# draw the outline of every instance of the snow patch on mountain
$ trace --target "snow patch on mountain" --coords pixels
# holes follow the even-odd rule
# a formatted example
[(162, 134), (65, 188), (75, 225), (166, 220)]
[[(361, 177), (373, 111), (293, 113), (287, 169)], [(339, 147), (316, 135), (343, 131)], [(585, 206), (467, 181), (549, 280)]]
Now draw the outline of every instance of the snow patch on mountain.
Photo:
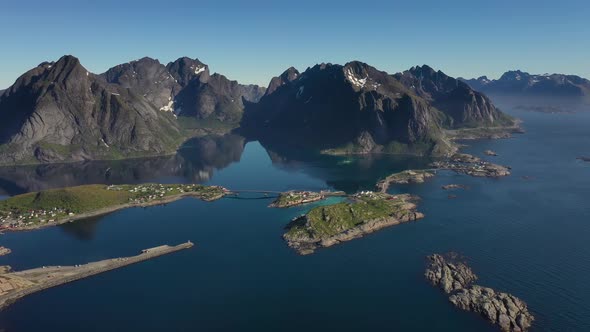
[(353, 71), (351, 68), (347, 68), (345, 72), (346, 77), (350, 83), (360, 88), (364, 87), (367, 81), (367, 78), (362, 78), (362, 79), (355, 76)]

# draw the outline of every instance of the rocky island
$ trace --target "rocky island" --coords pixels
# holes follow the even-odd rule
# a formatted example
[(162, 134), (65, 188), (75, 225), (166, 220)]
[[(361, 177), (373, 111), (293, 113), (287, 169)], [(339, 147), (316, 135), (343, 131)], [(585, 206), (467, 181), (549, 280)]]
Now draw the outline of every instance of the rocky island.
[(11, 249), (7, 248), (3, 246), (0, 246), (0, 256), (2, 256), (7, 255), (11, 253)]
[(590, 157), (587, 157), (581, 156), (576, 159), (586, 162), (590, 162)]
[(319, 201), (331, 196), (345, 196), (346, 194), (341, 191), (334, 192), (330, 191), (322, 191), (318, 192), (308, 191), (290, 191), (283, 193), (279, 194), (278, 198), (268, 206), (271, 207), (284, 208), (296, 206), (313, 202)]
[(492, 289), (472, 284), (477, 280), (477, 276), (472, 272), (471, 268), (454, 253), (449, 253), (444, 255), (436, 254), (428, 256), (429, 263), (425, 273), (426, 279), (449, 295), (449, 301), (462, 310), (472, 311), (480, 314), (490, 322), (499, 326), (502, 331), (510, 331), (519, 332), (528, 330), (531, 326), (534, 319), (533, 315), (529, 313), (526, 303), (513, 295), (496, 291)]
[(302, 255), (311, 254), (317, 249), (323, 247), (329, 247), (339, 243), (354, 239), (386, 227), (423, 218), (423, 214), (416, 211), (416, 203), (417, 197), (406, 194), (400, 195), (391, 195), (383, 193), (364, 191), (351, 196), (351, 201), (328, 205), (315, 207), (306, 214), (292, 220), (286, 227), (287, 231), (283, 236), (288, 245)]
[(491, 163), (469, 154), (457, 153), (448, 159), (431, 163), (431, 166), (438, 169), (442, 169), (451, 170), (457, 173), (478, 177), (501, 177), (511, 175), (510, 171), (508, 167)]
[(86, 185), (28, 193), (11, 197), (5, 200), (0, 201), (0, 229), (14, 231), (35, 229), (100, 215), (131, 207), (142, 207), (163, 204), (175, 201), (185, 197), (194, 197), (207, 201), (212, 201), (224, 197), (229, 191), (223, 187), (215, 186), (206, 186), (195, 184), (142, 184), (138, 185)]
[(403, 184), (424, 183), (426, 179), (436, 176), (434, 172), (429, 170), (408, 170), (397, 173), (388, 176), (384, 179), (378, 182), (376, 186), (382, 193), (386, 192), (391, 184)]
[(19, 299), (28, 295), (47, 289), (122, 267), (192, 247), (194, 243), (188, 242), (173, 246), (164, 245), (143, 250), (139, 255), (127, 257), (116, 258), (72, 266), (45, 266), (38, 268), (16, 272), (12, 272), (9, 266), (3, 266), (0, 270), (0, 311)]
[(468, 189), (468, 187), (464, 185), (460, 184), (447, 184), (449, 185), (444, 185), (443, 184), (442, 189), (446, 190), (461, 189)]

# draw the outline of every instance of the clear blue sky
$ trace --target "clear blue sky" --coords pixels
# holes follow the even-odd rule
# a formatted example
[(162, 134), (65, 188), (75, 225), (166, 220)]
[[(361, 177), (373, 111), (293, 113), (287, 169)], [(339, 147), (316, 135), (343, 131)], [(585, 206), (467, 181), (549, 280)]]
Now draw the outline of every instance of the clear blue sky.
[(76, 55), (91, 72), (99, 73), (115, 65), (146, 56), (158, 58), (163, 64), (182, 56), (197, 58), (209, 65), (212, 70), (244, 83), (267, 84), (270, 79), (291, 65), (301, 70), (320, 62), (344, 63), (351, 60), (360, 60), (391, 73), (403, 70), (418, 64), (428, 64), (453, 76), (473, 77), (483, 75), (495, 77), (509, 69), (520, 69), (536, 73), (554, 72), (567, 73), (590, 77), (590, 1), (531, 1), (527, 0), (463, 1), (442, 0), (432, 1), (258, 1), (156, 1), (34, 1), (3, 1), (0, 7), (0, 88), (6, 88), (25, 71), (46, 60), (55, 60), (65, 54)]

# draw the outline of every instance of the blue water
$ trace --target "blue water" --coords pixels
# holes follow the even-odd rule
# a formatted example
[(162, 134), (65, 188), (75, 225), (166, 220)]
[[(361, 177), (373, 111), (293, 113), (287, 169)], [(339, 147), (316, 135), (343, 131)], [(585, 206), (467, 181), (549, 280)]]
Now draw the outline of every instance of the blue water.
[[(28, 296), (0, 313), (0, 327), (10, 331), (194, 331), (408, 330), (417, 331), (492, 331), (496, 330), (477, 315), (455, 309), (441, 292), (423, 280), (424, 256), (436, 252), (456, 251), (466, 256), (480, 279), (478, 283), (511, 293), (525, 300), (536, 317), (533, 331), (590, 331), (590, 224), (590, 165), (575, 158), (590, 153), (590, 112), (567, 114), (542, 114), (506, 109), (524, 120), (527, 133), (511, 139), (469, 142), (466, 151), (483, 157), (483, 150), (492, 149), (500, 155), (491, 160), (512, 166), (513, 176), (500, 179), (482, 179), (442, 172), (425, 184), (392, 187), (392, 192), (409, 192), (423, 197), (418, 209), (426, 214), (426, 219), (389, 228), (369, 236), (305, 256), (298, 256), (280, 239), (288, 220), (310, 208), (269, 209), (270, 199), (225, 199), (208, 203), (188, 198), (163, 206), (122, 210), (102, 217), (37, 231), (1, 235), (0, 244), (13, 249), (11, 254), (0, 258), (0, 264), (7, 264), (18, 270), (44, 265), (66, 265), (138, 253), (140, 249), (165, 243), (174, 244), (190, 240), (197, 244), (191, 249)], [(105, 165), (79, 168), (66, 180), (57, 172), (33, 170), (4, 177), (2, 187), (8, 194), (43, 187), (98, 182), (139, 182), (145, 180), (167, 182), (203, 182), (238, 189), (266, 189), (271, 190), (331, 188), (350, 191), (369, 188), (386, 173), (427, 164), (428, 160), (396, 157), (367, 158), (293, 157), (274, 151), (268, 152), (258, 142), (247, 142), (239, 158), (197, 166), (178, 159), (162, 161), (167, 167), (121, 166), (117, 164), (105, 174)], [(439, 187), (451, 183), (466, 184), (470, 189), (454, 191), (455, 199)]]

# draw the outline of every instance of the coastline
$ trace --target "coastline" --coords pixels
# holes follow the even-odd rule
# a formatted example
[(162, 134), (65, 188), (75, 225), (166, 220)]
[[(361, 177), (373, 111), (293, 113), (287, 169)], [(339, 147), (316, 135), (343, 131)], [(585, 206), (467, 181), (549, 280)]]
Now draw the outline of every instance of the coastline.
[[(314, 253), (316, 249), (330, 247), (338, 244), (356, 239), (388, 227), (398, 225), (402, 223), (413, 221), (424, 218), (424, 214), (420, 212), (414, 212), (405, 218), (398, 218), (394, 216), (370, 220), (336, 235), (321, 239), (308, 238), (304, 239), (302, 238), (296, 239), (290, 238), (285, 234), (283, 236), (289, 247), (293, 249), (300, 255), (308, 255)], [(303, 216), (292, 221), (295, 222), (302, 221), (302, 218), (307, 218)]]
[(69, 216), (53, 222), (39, 223), (34, 225), (18, 227), (19, 228), (5, 228), (0, 231), (5, 232), (20, 232), (36, 230), (59, 225), (80, 220), (103, 215), (128, 208), (139, 207), (148, 207), (166, 204), (188, 197), (194, 197), (202, 200), (208, 202), (223, 198), (226, 194), (222, 194), (210, 199), (205, 199), (198, 197), (199, 192), (187, 192), (169, 196), (156, 200), (142, 203), (128, 203), (117, 205), (83, 213), (77, 214), (73, 216)]

